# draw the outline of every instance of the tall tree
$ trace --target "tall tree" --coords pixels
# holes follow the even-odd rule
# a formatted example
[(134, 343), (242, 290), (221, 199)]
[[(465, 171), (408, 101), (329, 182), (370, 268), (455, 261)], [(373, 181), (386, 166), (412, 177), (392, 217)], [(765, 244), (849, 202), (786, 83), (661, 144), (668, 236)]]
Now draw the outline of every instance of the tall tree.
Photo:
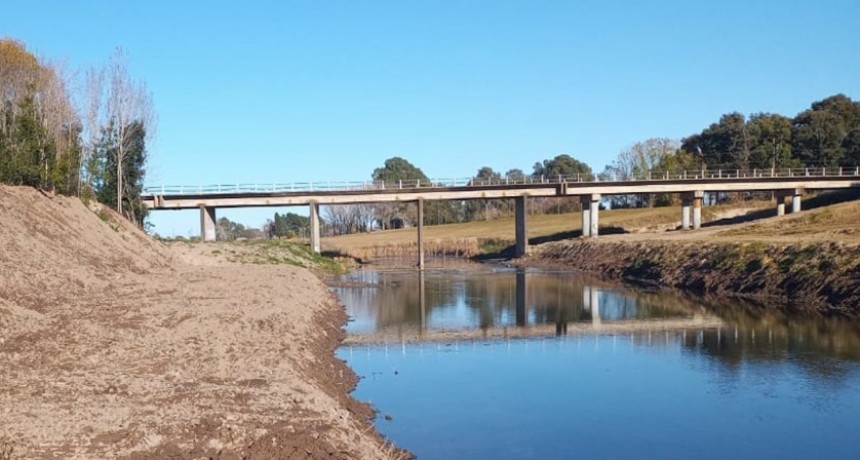
[(561, 154), (551, 159), (547, 159), (534, 164), (532, 177), (537, 178), (555, 178), (560, 176), (573, 177), (579, 176), (585, 179), (590, 179), (594, 177), (591, 168), (586, 164), (566, 154)]
[(855, 162), (860, 153), (855, 151), (856, 140), (860, 135), (854, 132), (860, 130), (860, 103), (854, 102), (845, 95), (838, 94), (813, 103), (810, 109), (803, 111), (794, 118), (792, 124), (792, 143), (794, 156), (808, 166), (838, 166), (846, 162)]
[[(155, 126), (155, 119), (150, 94), (143, 83), (139, 83), (132, 80), (128, 72), (125, 54), (121, 48), (117, 48), (108, 68), (109, 82), (107, 101), (107, 110), (108, 126), (116, 130), (115, 145), (109, 151), (115, 156), (114, 161), (116, 169), (116, 211), (123, 215), (123, 198), (126, 194), (124, 178), (128, 176), (122, 171), (129, 166), (128, 161), (136, 142), (141, 142), (145, 143), (153, 137)], [(141, 132), (145, 136), (141, 139), (135, 139)]]

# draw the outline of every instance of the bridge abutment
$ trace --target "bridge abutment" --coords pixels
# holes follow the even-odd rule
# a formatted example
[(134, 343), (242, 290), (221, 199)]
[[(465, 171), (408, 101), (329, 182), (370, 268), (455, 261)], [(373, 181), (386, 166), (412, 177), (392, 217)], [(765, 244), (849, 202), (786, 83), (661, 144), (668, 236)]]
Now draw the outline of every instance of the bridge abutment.
[(319, 208), (319, 204), (316, 202), (311, 202), (309, 205), (309, 234), (310, 244), (312, 252), (317, 253), (321, 252)]
[(515, 197), (515, 234), (516, 238), (515, 257), (521, 257), (527, 254), (528, 250), (527, 225), (527, 199), (525, 196)]
[(216, 231), (216, 208), (204, 206), (200, 206), (200, 237), (202, 241), (215, 241), (217, 236)]

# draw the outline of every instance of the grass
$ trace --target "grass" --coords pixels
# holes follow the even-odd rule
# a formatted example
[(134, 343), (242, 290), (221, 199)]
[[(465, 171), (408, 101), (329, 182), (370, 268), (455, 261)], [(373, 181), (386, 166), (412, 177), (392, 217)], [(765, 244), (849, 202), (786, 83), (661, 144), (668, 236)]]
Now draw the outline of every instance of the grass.
[[(491, 253), (499, 253), (515, 242), (514, 217), (506, 217), (495, 220), (432, 226), (425, 226), (425, 246), (447, 247), (451, 250), (436, 250), (446, 254), (464, 250), (468, 256)], [(394, 256), (398, 253), (406, 255), (415, 251), (417, 229), (408, 228), (323, 238), (323, 244), (327, 249), (361, 258), (376, 255)], [(679, 224), (681, 215), (680, 207), (661, 207), (634, 209), (603, 210), (599, 213), (601, 232), (661, 231)], [(581, 212), (560, 214), (527, 216), (528, 238), (532, 244), (575, 237), (581, 234)], [(734, 208), (728, 205), (703, 208), (703, 216), (705, 220), (715, 219), (721, 213)]]
[(329, 274), (337, 274), (345, 271), (344, 265), (329, 257), (314, 253), (304, 242), (292, 240), (264, 240), (248, 240), (232, 242), (239, 250), (231, 252), (231, 259), (237, 262), (256, 264), (284, 264), (307, 268)]

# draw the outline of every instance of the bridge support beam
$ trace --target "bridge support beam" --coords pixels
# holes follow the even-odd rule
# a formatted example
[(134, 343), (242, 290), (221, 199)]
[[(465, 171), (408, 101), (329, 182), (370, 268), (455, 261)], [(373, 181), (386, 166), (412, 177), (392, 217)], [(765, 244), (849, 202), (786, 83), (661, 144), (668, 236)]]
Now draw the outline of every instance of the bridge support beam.
[(773, 193), (777, 203), (777, 216), (783, 216), (785, 213), (785, 199), (790, 196), (792, 205), (791, 212), (796, 213), (801, 211), (801, 198), (805, 190), (802, 188), (794, 188), (796, 189), (782, 190), (777, 190)]
[(800, 189), (796, 189), (792, 196), (792, 213), (799, 213), (801, 210), (801, 196), (804, 190)]
[(310, 211), (309, 214), (309, 234), (311, 250), (315, 253), (321, 253), (320, 230), (319, 205), (317, 202), (311, 202), (309, 206)]
[(682, 213), (681, 226), (682, 230), (689, 230), (691, 225), (691, 208), (693, 200), (691, 195), (686, 194), (682, 194), (681, 201), (682, 199)]
[(695, 191), (693, 192), (686, 192), (681, 194), (682, 206), (682, 221), (681, 226), (683, 230), (689, 229), (691, 225), (691, 215), (692, 217), (692, 229), (699, 229), (702, 223), (701, 214), (701, 210), (704, 193), (703, 191)]
[(785, 192), (779, 191), (775, 191), (774, 195), (776, 202), (777, 207), (776, 210), (776, 216), (785, 216), (785, 199), (787, 195)]
[(424, 226), (424, 200), (419, 198), (417, 201), (417, 235), (418, 257), (418, 266), (419, 270), (423, 270), (425, 265), (424, 242), (423, 234)]
[(582, 207), (582, 232), (583, 236), (598, 237), (599, 213), (599, 207), (601, 196), (600, 194), (580, 195), (580, 199)]
[(200, 237), (202, 241), (216, 241), (216, 208), (212, 207), (200, 206), (200, 230)]
[(527, 254), (528, 250), (527, 225), (527, 199), (525, 196), (515, 197), (515, 234), (516, 240), (515, 253), (515, 257), (521, 257)]
[(694, 191), (692, 195), (693, 195), (692, 206), (692, 221), (693, 229), (699, 229), (702, 224), (702, 204), (704, 193), (703, 191)]

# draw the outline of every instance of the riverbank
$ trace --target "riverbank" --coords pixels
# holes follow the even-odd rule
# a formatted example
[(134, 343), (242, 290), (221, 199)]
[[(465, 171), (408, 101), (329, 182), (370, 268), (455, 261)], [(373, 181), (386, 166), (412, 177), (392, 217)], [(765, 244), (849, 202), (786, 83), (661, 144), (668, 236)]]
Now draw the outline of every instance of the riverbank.
[(217, 245), (201, 245), (199, 251), (177, 251), (148, 238), (106, 209), (88, 208), (76, 199), (46, 195), (32, 189), (0, 186), (0, 247), (4, 248), (0, 265), (0, 405), (0, 458), (7, 459), (71, 458), (90, 459), (292, 458), (395, 459), (400, 453), (383, 442), (368, 421), (373, 410), (349, 397), (357, 376), (333, 353), (343, 338), (344, 312), (326, 286), (308, 270), (291, 265), (245, 264), (213, 257), (225, 251)]
[(860, 246), (840, 243), (800, 243), (724, 242), (710, 243), (702, 241), (642, 241), (638, 242), (604, 240), (600, 241), (569, 241), (544, 245), (519, 263), (532, 266), (559, 267), (599, 273), (610, 278), (622, 279), (681, 289), (698, 293), (741, 298), (754, 301), (766, 307), (796, 312), (860, 318)]

